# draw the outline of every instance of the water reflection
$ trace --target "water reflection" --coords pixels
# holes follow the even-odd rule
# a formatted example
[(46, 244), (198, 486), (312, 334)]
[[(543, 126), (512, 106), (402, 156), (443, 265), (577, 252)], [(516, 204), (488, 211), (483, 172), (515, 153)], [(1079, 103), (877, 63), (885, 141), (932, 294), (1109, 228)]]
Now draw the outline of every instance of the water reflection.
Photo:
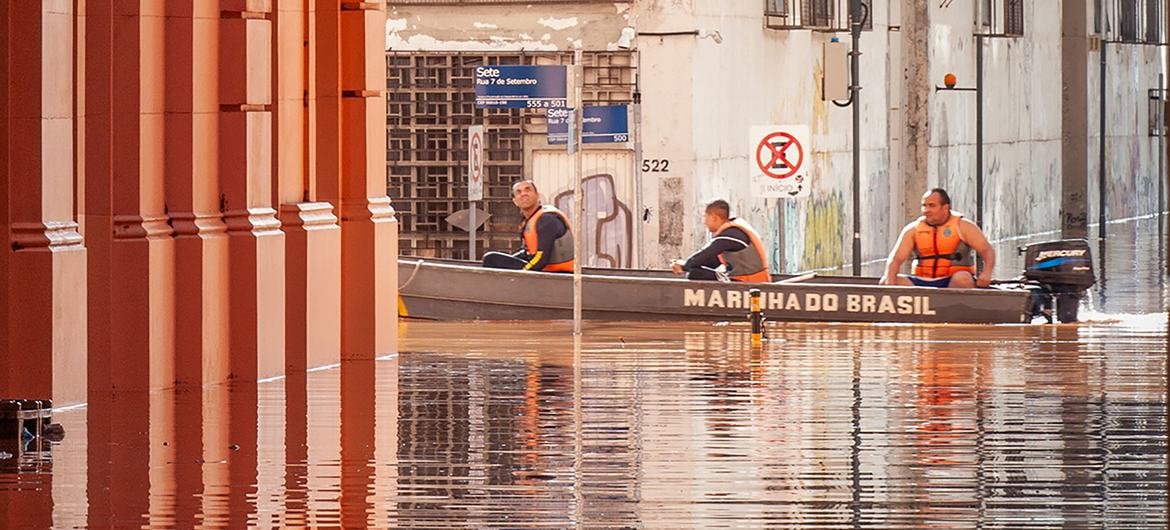
[(1166, 356), (1167, 318), (1159, 315), (1112, 322), (1048, 326), (942, 326), (774, 325), (765, 348), (751, 349), (747, 325), (590, 325), (575, 375), (568, 323), (549, 323), (519, 337), (511, 324), (468, 324), (411, 323), (404, 327), (404, 354), (392, 360), (359, 362), (274, 383), (111, 398), (107, 404), (59, 415), (71, 433), (55, 453), (51, 473), (0, 475), (0, 494), (6, 503), (4, 527), (339, 526), (350, 528), (404, 526), (638, 526), (673, 528), (730, 524), (863, 527), (1060, 526), (1164, 527), (1166, 520)]
[(1072, 325), (972, 326), (844, 325), (773, 323), (764, 348), (751, 348), (747, 324), (592, 324), (579, 345), (569, 338), (569, 323), (408, 323), (402, 326), (402, 354), (385, 360), (348, 361), (339, 367), (271, 382), (152, 393), (92, 392), (90, 406), (56, 414), (69, 434), (36, 469), (0, 469), (0, 527), (373, 527), (827, 527), (1164, 528), (1167, 523), (1166, 395), (1167, 321), (1164, 277), (1149, 258), (1154, 242), (1128, 246), (1106, 242), (1104, 283), (1095, 288), (1090, 321)]

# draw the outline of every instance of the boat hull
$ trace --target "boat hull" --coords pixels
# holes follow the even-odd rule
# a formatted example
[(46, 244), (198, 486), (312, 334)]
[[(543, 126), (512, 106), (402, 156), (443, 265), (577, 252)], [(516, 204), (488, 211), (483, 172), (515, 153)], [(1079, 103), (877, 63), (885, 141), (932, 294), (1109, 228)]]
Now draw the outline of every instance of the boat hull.
[[(722, 283), (684, 280), (665, 271), (641, 271), (587, 269), (582, 279), (583, 317), (588, 320), (644, 321), (697, 320), (701, 321), (744, 320), (750, 308), (749, 289), (760, 288), (762, 308), (769, 321), (953, 323), (1025, 323), (1031, 295), (1027, 290), (987, 289), (944, 289), (877, 285), (874, 278), (834, 277), (823, 276), (796, 283)], [(498, 270), (453, 261), (399, 258), (399, 310), (401, 316), (443, 320), (551, 320), (572, 318), (573, 301), (572, 274)]]

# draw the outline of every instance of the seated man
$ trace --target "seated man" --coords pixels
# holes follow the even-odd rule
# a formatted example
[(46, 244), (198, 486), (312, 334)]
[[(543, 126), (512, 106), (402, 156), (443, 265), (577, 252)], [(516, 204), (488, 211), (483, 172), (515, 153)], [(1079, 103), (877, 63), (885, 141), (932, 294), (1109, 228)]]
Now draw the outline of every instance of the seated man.
[(715, 200), (708, 204), (705, 210), (704, 224), (715, 235), (705, 246), (685, 260), (673, 260), (671, 266), (676, 274), (685, 274), (689, 280), (717, 280), (716, 269), (721, 264), (726, 266), (731, 280), (749, 282), (767, 282), (771, 281), (766, 252), (759, 236), (746, 222), (730, 217), (729, 204), (723, 200)]
[(520, 210), (525, 219), (520, 226), (520, 235), (523, 249), (512, 254), (493, 251), (485, 253), (483, 260), (483, 267), (519, 270), (532, 270), (550, 272), (572, 272), (574, 265), (574, 245), (573, 236), (567, 217), (558, 209), (550, 205), (541, 205), (539, 194), (535, 185), (531, 180), (523, 180), (515, 183), (512, 187), (513, 202)]
[[(883, 285), (909, 285), (958, 288), (989, 287), (995, 262), (995, 252), (978, 226), (958, 213), (951, 211), (951, 201), (946, 191), (939, 187), (926, 192), (922, 200), (922, 216), (910, 223), (902, 230), (898, 241), (888, 258), (887, 268), (879, 283)], [(900, 275), (899, 271), (905, 261), (913, 255), (915, 261), (914, 276)], [(975, 263), (972, 248), (984, 260), (984, 268), (976, 279)]]

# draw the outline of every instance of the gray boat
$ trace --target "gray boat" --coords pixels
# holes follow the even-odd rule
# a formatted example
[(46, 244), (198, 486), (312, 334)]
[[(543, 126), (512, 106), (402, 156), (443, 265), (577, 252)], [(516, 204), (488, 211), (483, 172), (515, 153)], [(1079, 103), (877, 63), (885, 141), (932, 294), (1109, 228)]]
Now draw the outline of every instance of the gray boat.
[[(581, 288), (583, 317), (592, 321), (742, 321), (750, 310), (749, 289), (759, 288), (764, 315), (771, 321), (822, 322), (878, 322), (992, 324), (1033, 322), (1034, 317), (1059, 318), (1061, 322), (1074, 322), (1081, 295), (1095, 282), (1087, 242), (1080, 240), (1049, 241), (1019, 249), (1025, 256), (1025, 274), (1016, 280), (998, 282), (989, 289), (944, 289), (880, 285), (875, 277), (803, 275), (774, 275), (771, 283), (707, 282), (685, 280), (667, 270), (602, 269), (584, 268)], [(573, 318), (572, 274), (482, 268), (479, 263), (399, 256), (399, 316), (447, 321), (536, 321)]]
[[(583, 317), (588, 320), (639, 321), (699, 320), (704, 321), (744, 320), (750, 309), (749, 289), (761, 289), (761, 305), (767, 319), (774, 321), (949, 323), (981, 324), (1030, 322), (1038, 316), (1069, 322), (1076, 320), (1076, 309), (1083, 292), (1094, 283), (1087, 243), (1078, 239), (1035, 244), (1020, 250), (1026, 254), (1024, 275), (1020, 279), (1000, 282), (988, 289), (947, 289), (877, 285), (878, 278), (866, 277), (806, 275), (774, 275), (771, 284), (685, 280), (666, 270), (645, 270), (584, 268), (582, 281)], [(402, 317), (442, 320), (548, 320), (573, 318), (572, 274), (486, 269), (475, 262), (399, 256), (399, 313)]]

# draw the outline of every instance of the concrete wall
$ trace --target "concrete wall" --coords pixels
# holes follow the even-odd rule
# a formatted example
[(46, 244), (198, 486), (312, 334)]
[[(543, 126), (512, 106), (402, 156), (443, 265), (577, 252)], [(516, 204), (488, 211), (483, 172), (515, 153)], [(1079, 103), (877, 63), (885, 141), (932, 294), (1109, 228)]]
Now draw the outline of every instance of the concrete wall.
[[(1162, 52), (1154, 45), (1110, 44), (1105, 45), (1106, 61), (1106, 215), (1109, 220), (1149, 214), (1158, 211), (1158, 140), (1148, 136), (1148, 89), (1157, 87)], [(1093, 108), (1089, 109), (1090, 142), (1089, 165), (1089, 219), (1092, 224), (1099, 220), (1099, 160), (1100, 114), (1099, 109), (1100, 51), (1091, 53), (1089, 75), (1089, 93)]]
[[(1059, 0), (1041, 0), (1025, 3), (1025, 36), (984, 38), (984, 227), (991, 238), (1058, 228), (1059, 201), (1055, 191), (1060, 189), (1061, 101)], [(976, 207), (975, 183), (976, 109), (975, 92), (939, 92), (933, 92), (930, 103), (930, 140), (929, 185), (947, 188), (958, 211), (974, 214)], [(959, 79), (959, 86), (974, 87), (976, 80), (976, 40), (973, 36), (975, 10), (971, 2), (956, 2), (945, 8), (934, 6), (931, 15), (930, 81), (939, 86), (946, 72), (954, 72)]]
[[(694, 23), (702, 31), (718, 30), (723, 43), (710, 46), (705, 40), (695, 43), (693, 93), (695, 167), (689, 205), (683, 220), (689, 249), (701, 245), (707, 236), (698, 219), (704, 202), (720, 195), (729, 199), (734, 213), (749, 220), (773, 245), (774, 269), (790, 271), (837, 267), (852, 260), (852, 111), (821, 100), (822, 46), (834, 35), (806, 30), (788, 31), (765, 29), (762, 10), (757, 3), (696, 0)], [(874, 30), (863, 32), (861, 48), (865, 54), (861, 76), (861, 166), (863, 257), (885, 253), (887, 225), (874, 219), (884, 219), (889, 207), (889, 159), (887, 121), (889, 75), (883, 64), (887, 53), (887, 14), (879, 10), (874, 17)], [(806, 146), (805, 164), (810, 164), (811, 196), (805, 199), (766, 199), (753, 196), (748, 181), (755, 146), (748, 133), (752, 125), (808, 125), (812, 146)], [(644, 136), (659, 133), (652, 125), (652, 113), (647, 103)], [(659, 42), (641, 39), (638, 47), (647, 55)], [(842, 31), (836, 35), (848, 43), (848, 34)]]
[[(1025, 34), (1021, 37), (994, 37), (986, 39), (984, 54), (984, 228), (992, 239), (1060, 229), (1061, 136), (1061, 38), (1060, 13), (1064, 3), (1057, 0), (1037, 0), (1025, 3)], [(1161, 68), (1158, 48), (1148, 45), (1108, 44), (1107, 135), (1108, 218), (1115, 219), (1157, 212), (1157, 143), (1147, 135), (1147, 89), (1156, 87)], [(975, 212), (975, 157), (976, 131), (974, 92), (934, 92), (932, 88), (929, 106), (929, 156), (927, 182), (949, 189), (957, 211)], [(974, 86), (976, 74), (973, 2), (955, 1), (946, 7), (930, 4), (929, 66), (931, 86), (940, 85), (947, 71), (957, 74), (960, 86)], [(1099, 51), (1089, 52), (1089, 107), (1085, 109), (1089, 123), (1088, 178), (1089, 222), (1097, 222), (1098, 214), (1099, 68)]]
[[(637, 186), (643, 198), (638, 212), (645, 266), (659, 266), (702, 245), (707, 236), (699, 221), (703, 204), (716, 197), (728, 198), (735, 214), (751, 222), (769, 242), (775, 270), (794, 271), (847, 267), (852, 260), (852, 111), (820, 100), (822, 45), (834, 35), (824, 32), (766, 29), (761, 2), (714, 0), (648, 0), (580, 5), (412, 6), (390, 8), (386, 44), (393, 50), (565, 50), (577, 42), (587, 50), (613, 50), (622, 27), (634, 26), (641, 106), (641, 161), (659, 161), (664, 171), (639, 172)], [(975, 86), (975, 0), (924, 3), (917, 0), (874, 0), (873, 28), (861, 38), (861, 230), (863, 262), (883, 259), (901, 227), (917, 215), (920, 195), (931, 186), (949, 188), (956, 210), (975, 213), (975, 93), (933, 90), (947, 72), (955, 72), (961, 86)], [(992, 239), (1060, 228), (1061, 153), (1061, 2), (1057, 0), (1026, 1), (1024, 36), (988, 38), (984, 45), (984, 226)], [(1120, 218), (1157, 211), (1156, 144), (1146, 136), (1146, 91), (1155, 85), (1160, 68), (1156, 47), (1112, 44), (1109, 51), (1109, 218)], [(805, 157), (812, 181), (810, 198), (784, 201), (753, 196), (749, 184), (749, 128), (769, 124), (808, 125), (813, 139)], [(1089, 150), (1090, 221), (1096, 220), (1096, 153)], [(1091, 136), (1096, 134), (1095, 108), (1088, 108)], [(1090, 92), (1098, 79), (1095, 68), (1090, 73)], [(836, 34), (848, 44), (848, 31)]]
[(387, 5), (386, 45), (388, 50), (407, 51), (441, 50), (446, 51), (471, 50), (513, 50), (545, 51), (572, 50), (578, 45), (587, 50), (615, 50), (622, 28), (629, 25), (630, 2), (588, 3), (569, 7), (523, 4), (452, 6)]
[[(640, 174), (641, 209), (644, 266), (660, 266), (701, 246), (708, 237), (699, 220), (704, 203), (719, 196), (730, 200), (735, 214), (747, 219), (771, 242), (775, 268), (792, 270), (838, 266), (850, 257), (851, 113), (819, 100), (821, 45), (831, 37), (821, 32), (765, 30), (762, 7), (756, 2), (728, 2), (717, 0), (652, 0), (643, 2), (562, 6), (517, 5), (473, 6), (398, 6), (389, 8), (386, 46), (393, 51), (518, 50), (546, 51), (569, 50), (578, 42), (588, 51), (615, 49), (622, 27), (635, 26), (640, 90), (643, 96), (641, 137), (642, 159), (661, 169)], [(784, 203), (752, 196), (749, 185), (750, 127), (771, 124), (807, 124), (814, 138), (805, 159), (812, 168), (812, 198)], [(863, 68), (862, 126), (865, 131), (862, 189), (885, 188), (888, 176), (886, 68)], [(876, 30), (863, 36), (868, 55), (880, 63), (886, 54), (885, 12), (876, 14)], [(867, 255), (884, 254), (888, 230), (884, 223), (873, 225), (874, 235), (866, 238)], [(871, 218), (888, 209), (888, 195), (868, 193), (862, 217)], [(646, 33), (678, 33), (658, 36)], [(782, 251), (785, 265), (778, 264)]]

